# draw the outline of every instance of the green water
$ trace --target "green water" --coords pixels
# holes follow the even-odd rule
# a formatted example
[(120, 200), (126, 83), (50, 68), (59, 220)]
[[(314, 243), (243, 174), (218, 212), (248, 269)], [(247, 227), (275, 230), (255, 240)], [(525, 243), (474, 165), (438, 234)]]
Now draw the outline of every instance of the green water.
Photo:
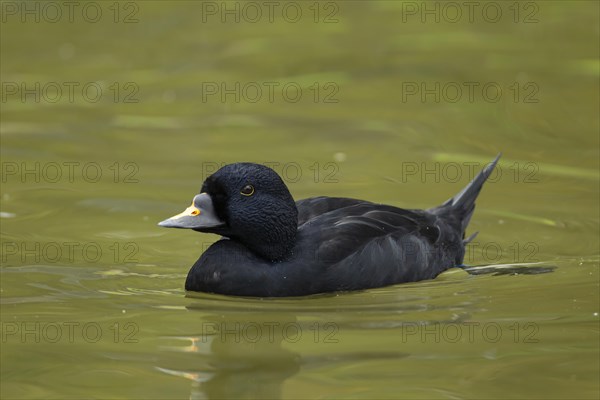
[[(1, 395), (2, 399), (158, 398), (408, 398), (599, 398), (599, 5), (592, 1), (482, 2), (472, 12), (459, 2), (460, 11), (436, 2), (293, 2), (270, 6), (264, 2), (83, 2), (70, 13), (64, 2), (23, 2), (1, 2), (1, 144), (2, 152)], [(430, 207), (445, 201), (468, 182), (470, 170), (477, 170), (502, 150), (500, 174), (484, 187), (468, 232), (480, 231), (465, 259), (477, 276), (455, 269), (429, 281), (358, 292), (295, 299), (249, 299), (184, 293), (183, 284), (189, 267), (216, 237), (188, 231), (159, 229), (155, 223), (186, 208), (204, 178), (220, 164), (243, 160), (273, 164), (297, 199), (319, 195), (356, 197), (403, 207)]]

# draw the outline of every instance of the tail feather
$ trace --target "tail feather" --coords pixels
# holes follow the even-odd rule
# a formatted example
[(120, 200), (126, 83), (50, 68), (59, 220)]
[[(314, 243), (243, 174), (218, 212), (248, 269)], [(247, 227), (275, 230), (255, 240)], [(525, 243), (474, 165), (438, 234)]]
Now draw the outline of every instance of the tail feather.
[(469, 243), (477, 236), (479, 232), (477, 231), (476, 231), (468, 237), (464, 239), (463, 240), (463, 245), (467, 245)]
[(450, 207), (455, 214), (458, 214), (461, 218), (461, 222), (462, 232), (464, 233), (469, 223), (475, 207), (475, 201), (479, 194), (484, 183), (490, 176), (502, 154), (500, 152), (494, 160), (490, 163), (461, 191), (456, 195), (445, 202), (442, 206), (444, 208)]

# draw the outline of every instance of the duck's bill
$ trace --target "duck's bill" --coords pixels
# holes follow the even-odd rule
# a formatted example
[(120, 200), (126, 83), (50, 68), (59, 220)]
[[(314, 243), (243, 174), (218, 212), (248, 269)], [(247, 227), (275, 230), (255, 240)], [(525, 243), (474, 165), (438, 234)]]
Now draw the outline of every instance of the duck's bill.
[(201, 230), (221, 226), (225, 224), (222, 220), (218, 218), (215, 212), (211, 197), (206, 193), (201, 193), (193, 198), (192, 204), (183, 212), (165, 220), (160, 222), (158, 225), (162, 227), (173, 228), (196, 229)]

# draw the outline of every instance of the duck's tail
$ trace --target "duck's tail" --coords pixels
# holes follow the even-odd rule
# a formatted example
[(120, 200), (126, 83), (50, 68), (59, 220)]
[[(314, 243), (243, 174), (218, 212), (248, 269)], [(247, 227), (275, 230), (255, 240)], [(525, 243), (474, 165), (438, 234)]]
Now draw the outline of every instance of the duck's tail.
[[(469, 223), (475, 208), (475, 202), (485, 181), (489, 178), (497, 163), (502, 154), (500, 152), (494, 160), (487, 165), (464, 189), (437, 208), (443, 212), (449, 212), (459, 218), (463, 235)], [(465, 244), (471, 241), (477, 234), (477, 231), (464, 240)]]

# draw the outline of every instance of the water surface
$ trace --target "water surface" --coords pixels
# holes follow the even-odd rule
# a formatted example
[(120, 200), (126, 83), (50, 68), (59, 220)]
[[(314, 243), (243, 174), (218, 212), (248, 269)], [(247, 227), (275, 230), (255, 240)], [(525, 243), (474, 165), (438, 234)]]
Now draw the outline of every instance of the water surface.
[[(288, 398), (599, 398), (599, 242), (598, 3), (583, 0), (521, 3), (495, 2), (504, 14), (494, 22), (475, 12), (473, 23), (464, 15), (455, 23), (450, 9), (439, 10), (440, 22), (422, 11), (420, 2), (295, 2), (303, 15), (275, 13), (272, 23), (265, 13), (254, 23), (252, 10), (239, 8), (239, 22), (235, 21), (236, 3), (143, 1), (132, 3), (95, 2), (103, 14), (95, 23), (76, 12), (71, 23), (66, 13), (54, 23), (53, 9), (39, 10), (39, 21), (14, 9), (3, 9), (0, 64), (3, 83), (0, 126), (2, 145), (1, 398)], [(183, 292), (183, 284), (190, 265), (217, 237), (192, 232), (160, 229), (155, 223), (185, 208), (205, 177), (221, 164), (237, 161), (269, 163), (282, 175), (296, 199), (319, 195), (356, 197), (403, 207), (431, 207), (448, 199), (501, 150), (500, 174), (484, 187), (469, 232), (480, 231), (465, 259), (471, 273), (456, 269), (430, 281), (357, 292), (290, 299), (249, 299)], [(223, 6), (235, 11), (222, 17)]]

